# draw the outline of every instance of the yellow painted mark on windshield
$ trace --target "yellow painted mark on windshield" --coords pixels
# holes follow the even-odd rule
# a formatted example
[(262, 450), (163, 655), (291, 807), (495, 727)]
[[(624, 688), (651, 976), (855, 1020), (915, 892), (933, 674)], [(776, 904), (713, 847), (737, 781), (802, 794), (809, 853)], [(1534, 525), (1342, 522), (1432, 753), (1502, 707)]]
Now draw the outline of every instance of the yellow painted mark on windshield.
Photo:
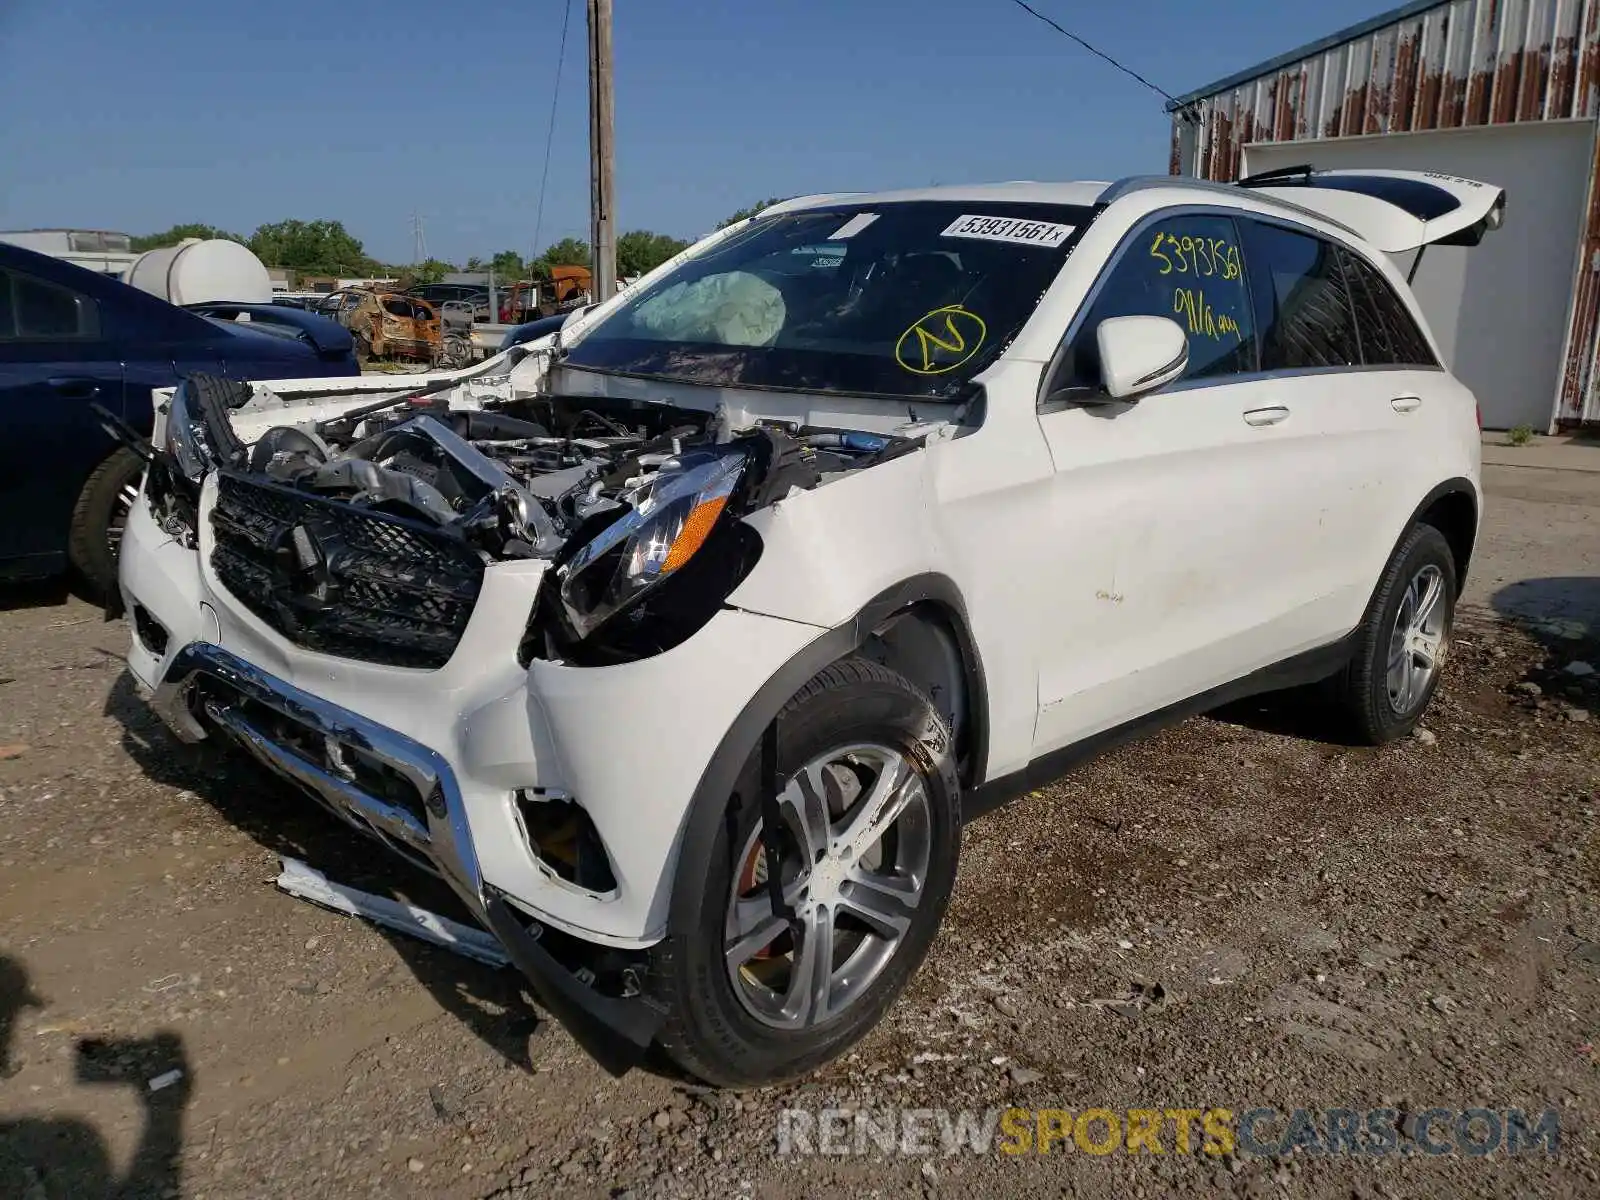
[(986, 336), (986, 324), (981, 318), (958, 304), (941, 307), (922, 316), (901, 335), (895, 346), (895, 360), (907, 371), (921, 375), (937, 375), (957, 369), (976, 355)]

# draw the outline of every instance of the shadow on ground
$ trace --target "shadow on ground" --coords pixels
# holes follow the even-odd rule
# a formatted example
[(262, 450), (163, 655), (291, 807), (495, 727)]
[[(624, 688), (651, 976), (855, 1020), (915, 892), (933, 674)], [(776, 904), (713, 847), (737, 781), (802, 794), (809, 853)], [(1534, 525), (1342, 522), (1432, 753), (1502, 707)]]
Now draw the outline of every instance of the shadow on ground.
[(1531, 675), (1549, 697), (1564, 700), (1594, 715), (1600, 715), (1600, 576), (1540, 578), (1520, 581), (1502, 588), (1490, 600), (1495, 611), (1525, 629), (1542, 647), (1545, 657), (1542, 667)]
[(16, 582), (0, 582), (0, 612), (62, 606), (75, 597), (90, 603), (99, 603), (90, 599), (87, 594), (66, 577)]
[[(273, 854), (298, 858), (337, 882), (375, 894), (409, 902), (467, 924), (477, 924), (446, 885), (391, 853), (374, 853), (373, 843), (262, 768), (211, 743), (180, 744), (135, 690), (131, 677), (125, 671), (110, 691), (105, 711), (123, 726), (123, 747), (149, 778), (169, 786), (190, 790), (212, 805), (224, 818)], [(531, 1072), (529, 1041), (541, 1023), (514, 969), (498, 970), (379, 926), (371, 926), (387, 938), (414, 975), (439, 1004), (511, 1064)], [(285, 903), (305, 903), (285, 896)]]
[(1348, 723), (1336, 712), (1326, 689), (1317, 684), (1283, 691), (1263, 694), (1227, 704), (1206, 713), (1208, 719), (1257, 731), (1337, 746), (1352, 747), (1364, 744), (1348, 735)]
[[(181, 1156), (184, 1114), (195, 1082), (180, 1036), (165, 1030), (147, 1038), (84, 1038), (75, 1045), (78, 1081), (131, 1088), (144, 1109), (140, 1137), (126, 1175), (118, 1178), (107, 1142), (91, 1124), (73, 1117), (30, 1116), (23, 1112), (0, 1112), (0, 1196), (16, 1200), (53, 1200), (58, 1197), (115, 1197), (119, 1200), (160, 1200), (181, 1195)], [(0, 1081), (13, 1076), (22, 1065), (13, 1058), (12, 1041), (18, 1020), (26, 1008), (46, 1009), (48, 1001), (34, 994), (22, 962), (0, 954)], [(154, 1091), (149, 1084), (176, 1071), (176, 1076)]]

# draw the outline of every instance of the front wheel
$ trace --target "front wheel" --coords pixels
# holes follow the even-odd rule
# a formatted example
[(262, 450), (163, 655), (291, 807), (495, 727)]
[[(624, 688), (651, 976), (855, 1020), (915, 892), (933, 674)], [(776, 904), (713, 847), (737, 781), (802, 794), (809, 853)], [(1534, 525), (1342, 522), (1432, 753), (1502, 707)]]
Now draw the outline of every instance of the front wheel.
[(1390, 560), (1357, 636), (1357, 645), (1350, 664), (1335, 682), (1338, 701), (1359, 739), (1371, 744), (1383, 744), (1410, 733), (1421, 719), (1437, 687), (1450, 641), (1457, 587), (1454, 558), (1448, 542), (1435, 527), (1423, 524), (1414, 526)]
[[(773, 888), (764, 834), (761, 753), (751, 756), (707, 860), (679, 862), (669, 937), (653, 951), (651, 977), (671, 1014), (659, 1040), (683, 1069), (712, 1084), (735, 1087), (767, 1085), (805, 1072), (841, 1054), (880, 1020), (924, 958), (948, 903), (956, 872), (961, 821), (950, 731), (929, 698), (897, 673), (865, 660), (851, 659), (828, 666), (795, 696), (778, 717), (778, 887)], [(774, 911), (775, 889), (792, 917)]]

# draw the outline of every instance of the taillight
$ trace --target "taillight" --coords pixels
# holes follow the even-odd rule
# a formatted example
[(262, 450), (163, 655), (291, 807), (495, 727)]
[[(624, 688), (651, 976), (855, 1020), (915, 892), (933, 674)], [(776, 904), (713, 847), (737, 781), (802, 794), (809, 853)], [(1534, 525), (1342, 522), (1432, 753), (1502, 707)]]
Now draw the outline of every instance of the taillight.
[(1481, 433), (1483, 426), (1481, 408), (1481, 404), (1475, 404), (1477, 426)]

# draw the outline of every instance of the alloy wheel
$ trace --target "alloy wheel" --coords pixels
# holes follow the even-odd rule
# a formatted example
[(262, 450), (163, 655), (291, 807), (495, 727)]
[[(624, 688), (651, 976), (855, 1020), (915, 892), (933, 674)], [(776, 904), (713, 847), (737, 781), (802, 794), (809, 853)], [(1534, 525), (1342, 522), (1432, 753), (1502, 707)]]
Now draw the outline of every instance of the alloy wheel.
[(117, 563), (120, 553), (120, 547), (132, 509), (138, 498), (138, 483), (134, 482), (123, 485), (112, 504), (106, 530), (107, 544), (111, 562)]
[(729, 974), (741, 1004), (764, 1025), (796, 1031), (830, 1021), (862, 998), (886, 968), (909, 931), (927, 881), (932, 843), (932, 818), (926, 782), (903, 752), (880, 744), (855, 744), (832, 750), (810, 761), (787, 781), (777, 800), (783, 827), (779, 833), (782, 896), (795, 915), (793, 923), (774, 913), (760, 824), (751, 833), (740, 856), (725, 917), (724, 953)]
[(1387, 675), (1387, 689), (1390, 706), (1397, 715), (1407, 716), (1419, 706), (1440, 666), (1445, 651), (1447, 610), (1444, 575), (1438, 567), (1430, 564), (1421, 568), (1410, 581), (1397, 612), (1390, 640)]

